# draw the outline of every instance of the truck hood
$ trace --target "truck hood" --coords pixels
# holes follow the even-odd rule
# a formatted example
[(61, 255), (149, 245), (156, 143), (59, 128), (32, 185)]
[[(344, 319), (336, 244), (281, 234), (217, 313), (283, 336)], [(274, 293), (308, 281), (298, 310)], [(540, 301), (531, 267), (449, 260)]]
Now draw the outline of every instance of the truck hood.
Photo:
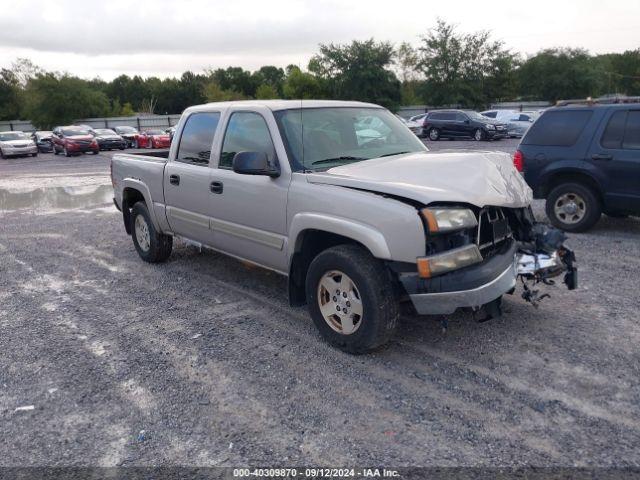
[(495, 206), (518, 208), (529, 206), (532, 199), (532, 191), (514, 167), (510, 156), (503, 152), (475, 151), (470, 152), (452, 151), (445, 151), (436, 153), (426, 152), (406, 154), (373, 159), (329, 169), (325, 172), (309, 173), (306, 178), (311, 183), (332, 185), (383, 193), (406, 198), (420, 202), (426, 205), (436, 202), (467, 203), (478, 207)]

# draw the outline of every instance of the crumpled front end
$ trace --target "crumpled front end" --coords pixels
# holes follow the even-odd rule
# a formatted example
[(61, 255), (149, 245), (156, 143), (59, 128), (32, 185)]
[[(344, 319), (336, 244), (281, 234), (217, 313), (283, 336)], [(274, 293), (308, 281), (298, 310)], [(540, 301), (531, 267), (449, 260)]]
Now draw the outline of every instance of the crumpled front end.
[(469, 308), (475, 311), (484, 310), (487, 319), (499, 315), (501, 298), (506, 293), (514, 293), (519, 280), (523, 287), (522, 297), (537, 307), (540, 301), (548, 295), (535, 287), (539, 284), (554, 285), (557, 277), (564, 275), (564, 283), (570, 289), (577, 288), (577, 270), (574, 264), (576, 255), (563, 244), (566, 238), (563, 232), (535, 221), (530, 208), (487, 207), (474, 211), (468, 208), (445, 205), (425, 209), (421, 212), (425, 225), (426, 256), (417, 259), (417, 271), (404, 271), (397, 267), (398, 277), (419, 314), (450, 314), (461, 308)]

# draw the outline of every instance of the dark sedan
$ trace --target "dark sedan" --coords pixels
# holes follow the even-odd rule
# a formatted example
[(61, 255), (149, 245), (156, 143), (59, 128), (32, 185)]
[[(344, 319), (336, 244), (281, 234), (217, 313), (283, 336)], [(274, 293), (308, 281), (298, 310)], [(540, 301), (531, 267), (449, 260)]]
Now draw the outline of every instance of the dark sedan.
[(31, 137), (37, 147), (39, 152), (43, 153), (52, 152), (53, 148), (52, 138), (53, 132), (49, 131), (37, 131), (32, 133)]
[(110, 150), (115, 149), (124, 150), (127, 145), (127, 141), (123, 137), (119, 135), (114, 131), (110, 129), (93, 129), (94, 136), (99, 146), (100, 150)]
[(508, 136), (508, 129), (505, 123), (498, 122), (490, 118), (485, 117), (474, 111), (452, 110), (440, 110), (429, 112), (423, 121), (422, 135), (426, 136), (432, 141), (436, 141), (443, 138), (470, 138), (478, 141), (504, 138)]

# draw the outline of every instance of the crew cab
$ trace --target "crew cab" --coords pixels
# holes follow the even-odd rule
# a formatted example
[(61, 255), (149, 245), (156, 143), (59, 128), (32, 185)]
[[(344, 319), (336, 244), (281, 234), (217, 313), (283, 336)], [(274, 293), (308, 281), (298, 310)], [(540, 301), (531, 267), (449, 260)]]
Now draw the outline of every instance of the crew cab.
[(52, 136), (53, 151), (55, 155), (62, 153), (68, 157), (78, 154), (89, 152), (95, 154), (99, 154), (99, 146), (97, 141), (91, 132), (84, 127), (76, 126), (64, 126), (54, 128)]
[[(531, 191), (504, 152), (431, 153), (394, 114), (376, 105), (357, 102), (257, 100), (215, 103), (187, 108), (178, 123), (175, 140), (166, 154), (114, 154), (111, 169), (115, 205), (123, 214), (124, 227), (140, 257), (149, 263), (168, 260), (176, 236), (280, 273), (288, 278), (289, 301), (293, 306), (307, 304), (315, 325), (330, 343), (350, 353), (363, 353), (388, 341), (398, 322), (400, 301), (410, 301), (418, 314), (451, 314), (459, 308), (471, 308), (488, 318), (499, 314), (502, 294), (514, 292), (519, 275), (530, 284), (564, 273), (567, 286), (575, 288), (576, 276), (572, 252), (563, 245), (563, 233), (535, 222), (530, 208)], [(540, 300), (536, 291), (525, 287), (524, 298), (535, 303)]]
[(522, 140), (514, 157), (514, 162), (532, 189), (535, 197), (546, 199), (546, 213), (552, 224), (558, 228), (571, 232), (582, 232), (595, 225), (603, 213), (615, 217), (640, 214), (640, 104), (587, 104), (570, 104), (549, 109), (534, 123)]

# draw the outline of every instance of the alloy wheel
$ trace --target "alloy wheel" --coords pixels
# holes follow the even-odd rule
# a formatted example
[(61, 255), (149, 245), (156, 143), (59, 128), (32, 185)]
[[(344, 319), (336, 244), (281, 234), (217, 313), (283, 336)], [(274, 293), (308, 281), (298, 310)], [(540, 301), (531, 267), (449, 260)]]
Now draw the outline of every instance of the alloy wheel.
[(321, 314), (328, 325), (335, 331), (344, 335), (350, 335), (357, 331), (362, 322), (363, 312), (363, 306), (361, 297), (356, 285), (351, 278), (344, 273), (338, 270), (333, 270), (325, 273), (320, 280), (317, 290), (317, 299)]

